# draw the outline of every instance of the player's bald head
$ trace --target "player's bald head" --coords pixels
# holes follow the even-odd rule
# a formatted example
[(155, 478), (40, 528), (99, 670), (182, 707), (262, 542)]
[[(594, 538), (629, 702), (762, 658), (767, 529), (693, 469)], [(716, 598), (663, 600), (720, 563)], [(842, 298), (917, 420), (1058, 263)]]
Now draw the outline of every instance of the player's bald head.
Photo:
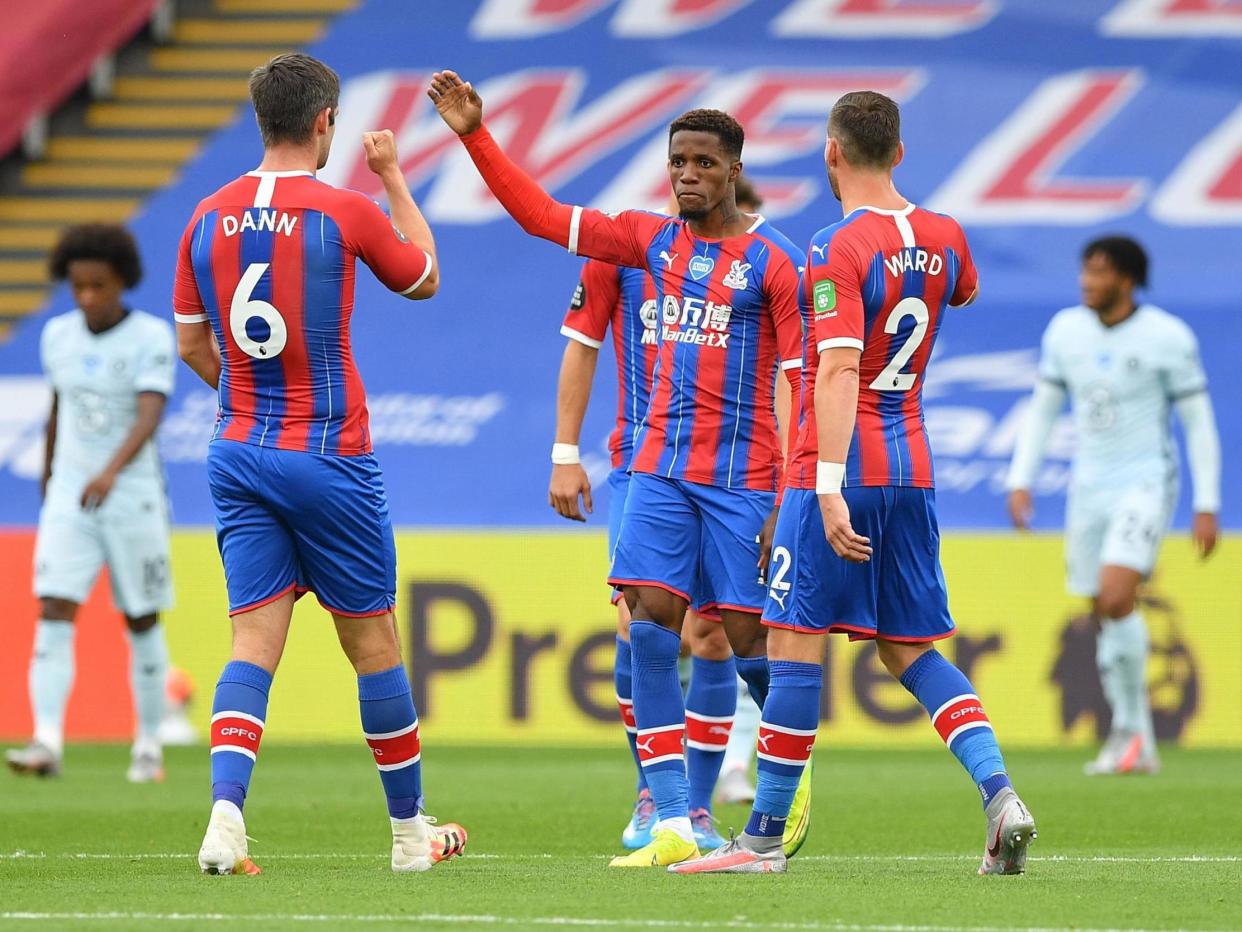
[(315, 118), (325, 109), (335, 109), (339, 103), (340, 82), (336, 72), (320, 60), (302, 53), (290, 53), (276, 56), (252, 72), (249, 81), (249, 91), (265, 146), (269, 147), (282, 143), (303, 144), (313, 138)]
[(829, 116), (828, 136), (837, 140), (846, 161), (853, 167), (863, 169), (887, 169), (892, 167), (897, 157), (901, 140), (899, 107), (891, 98), (874, 91), (857, 91), (844, 94), (834, 106)]

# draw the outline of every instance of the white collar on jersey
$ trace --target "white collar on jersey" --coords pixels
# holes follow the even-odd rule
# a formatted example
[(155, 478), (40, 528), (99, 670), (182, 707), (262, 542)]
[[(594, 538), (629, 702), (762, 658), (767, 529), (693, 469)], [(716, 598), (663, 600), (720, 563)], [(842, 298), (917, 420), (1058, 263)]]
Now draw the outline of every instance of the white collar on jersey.
[(309, 176), (313, 177), (315, 173), (307, 170), (273, 171), (268, 171), (254, 170), (246, 173), (248, 176), (280, 178), (302, 176)]
[(890, 216), (899, 216), (904, 217), (909, 215), (917, 206), (913, 203), (907, 203), (906, 207), (899, 210), (884, 209), (865, 205), (861, 206), (855, 209), (867, 210), (881, 215)]
[(753, 233), (759, 226), (765, 222), (764, 216), (760, 214), (755, 214), (753, 224), (747, 229), (746, 233)]

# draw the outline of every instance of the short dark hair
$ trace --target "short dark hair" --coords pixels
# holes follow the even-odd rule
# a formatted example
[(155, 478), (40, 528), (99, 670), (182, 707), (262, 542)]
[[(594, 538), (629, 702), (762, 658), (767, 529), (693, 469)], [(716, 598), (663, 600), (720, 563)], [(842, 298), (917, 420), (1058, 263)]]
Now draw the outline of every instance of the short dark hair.
[(763, 199), (749, 179), (744, 174), (740, 174), (734, 183), (735, 191), (735, 202), (739, 204), (745, 203), (753, 205), (756, 210), (763, 206)]
[(855, 91), (843, 95), (832, 108), (828, 121), (829, 134), (839, 141), (848, 164), (862, 168), (887, 168), (892, 165), (900, 143), (900, 113), (897, 103), (885, 95), (872, 91)]
[(1148, 282), (1149, 259), (1143, 247), (1133, 238), (1122, 235), (1109, 235), (1092, 240), (1083, 248), (1082, 257), (1083, 262), (1096, 255), (1104, 255), (1116, 271), (1132, 280), (1137, 287), (1145, 287)]
[(717, 136), (725, 152), (737, 161), (741, 158), (744, 141), (744, 130), (737, 120), (722, 111), (711, 109), (696, 109), (685, 112), (670, 124), (669, 131), (670, 143), (674, 134), (680, 131), (706, 132)]
[(311, 138), (315, 117), (326, 108), (334, 108), (339, 104), (340, 81), (335, 71), (321, 61), (303, 53), (288, 53), (276, 56), (254, 70), (249, 77), (249, 91), (264, 144), (269, 147), (281, 143), (305, 143)]
[(61, 281), (68, 277), (68, 265), (75, 260), (96, 260), (106, 262), (123, 282), (126, 289), (134, 288), (142, 279), (142, 267), (136, 244), (131, 234), (122, 226), (114, 224), (92, 223), (72, 226), (63, 231), (49, 258), (49, 274), (54, 281)]

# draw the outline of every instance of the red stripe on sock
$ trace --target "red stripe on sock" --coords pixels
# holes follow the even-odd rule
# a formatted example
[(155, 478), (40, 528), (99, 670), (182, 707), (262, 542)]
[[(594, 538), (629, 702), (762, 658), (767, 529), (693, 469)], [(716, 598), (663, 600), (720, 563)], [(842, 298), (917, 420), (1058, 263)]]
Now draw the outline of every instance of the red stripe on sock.
[(633, 701), (618, 698), (618, 706), (622, 723), (627, 730), (635, 731), (637, 726), (633, 710)]
[(375, 738), (367, 736), (366, 740), (371, 749), (377, 765), (388, 766), (400, 765), (414, 759), (420, 754), (421, 748), (418, 727), (416, 723), (412, 730), (404, 734), (388, 738)]
[(764, 723), (760, 723), (757, 745), (757, 753), (761, 756), (802, 763), (809, 759), (814, 745), (816, 734), (802, 735), (779, 731)]
[(639, 732), (636, 741), (640, 762), (644, 764), (654, 759), (675, 755), (679, 756), (683, 754), (683, 741), (685, 730), (684, 726), (663, 731)]
[(264, 730), (263, 726), (247, 719), (225, 715), (211, 721), (210, 744), (212, 748), (223, 746), (240, 747), (256, 755)]
[(686, 742), (696, 745), (705, 745), (715, 750), (724, 750), (728, 742), (733, 721), (731, 717), (724, 721), (705, 721), (695, 717), (693, 713), (687, 712), (686, 725)]
[(942, 739), (947, 743), (953, 732), (965, 725), (980, 722), (987, 723), (989, 720), (978, 697), (966, 696), (953, 701), (938, 714), (933, 723), (935, 728)]

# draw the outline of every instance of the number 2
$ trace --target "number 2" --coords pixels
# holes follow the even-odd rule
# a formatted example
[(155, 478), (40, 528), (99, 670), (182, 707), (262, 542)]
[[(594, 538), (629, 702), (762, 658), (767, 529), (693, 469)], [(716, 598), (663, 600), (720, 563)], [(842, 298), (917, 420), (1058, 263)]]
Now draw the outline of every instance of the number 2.
[(914, 386), (918, 374), (900, 372), (913, 355), (925, 337), (929, 323), (929, 311), (925, 302), (916, 297), (907, 297), (898, 302), (891, 312), (885, 324), (885, 333), (892, 335), (896, 334), (903, 318), (909, 316), (914, 318), (915, 325), (906, 340), (888, 364), (870, 384), (870, 388), (878, 391), (905, 392)]
[[(257, 359), (269, 359), (278, 356), (286, 346), (288, 333), (285, 321), (278, 311), (271, 303), (251, 297), (256, 286), (269, 267), (269, 263), (250, 263), (242, 275), (231, 302), (229, 319), (230, 331), (239, 348), (248, 355)], [(267, 324), (269, 331), (267, 338), (261, 341), (253, 340), (247, 330), (247, 323), (255, 317)]]

